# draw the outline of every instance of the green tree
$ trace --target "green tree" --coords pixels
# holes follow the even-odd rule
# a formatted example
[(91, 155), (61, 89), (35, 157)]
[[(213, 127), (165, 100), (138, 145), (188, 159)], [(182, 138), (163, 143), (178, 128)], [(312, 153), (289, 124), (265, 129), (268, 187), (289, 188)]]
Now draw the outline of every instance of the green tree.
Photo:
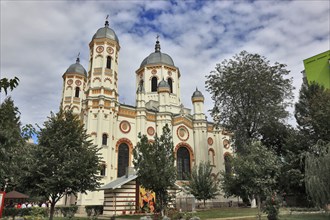
[(0, 79), (0, 92), (1, 92), (3, 88), (4, 91), (6, 95), (8, 89), (12, 90), (17, 87), (19, 80), (17, 77), (12, 78), (14, 79), (10, 79), (4, 78)]
[(306, 171), (305, 175), (306, 187), (307, 192), (314, 203), (320, 207), (324, 208), (329, 212), (327, 205), (330, 204), (330, 143), (325, 144), (325, 143), (320, 141), (320, 142), (316, 144), (313, 148), (313, 152), (308, 153), (306, 157)]
[(172, 137), (171, 132), (167, 124), (162, 128), (162, 133), (160, 137), (156, 134), (154, 138), (154, 141), (150, 142), (146, 135), (139, 134), (139, 141), (133, 151), (134, 157), (133, 164), (137, 170), (137, 174), (139, 178), (139, 181), (144, 188), (151, 190), (156, 193), (156, 201), (157, 199), (156, 207), (161, 210), (162, 214), (169, 200), (168, 189), (171, 187), (173, 187), (176, 180), (176, 170), (174, 164), (174, 155)]
[(298, 125), (298, 129), (302, 132), (302, 134), (309, 138), (308, 142), (311, 146), (317, 143), (317, 141), (322, 140), (326, 142), (330, 142), (330, 90), (326, 89), (322, 86), (314, 82), (310, 83), (312, 84), (306, 85), (302, 85), (300, 92), (299, 99), (295, 106), (295, 117), (297, 121)]
[(291, 79), (286, 78), (289, 72), (285, 69), (286, 65), (278, 63), (271, 65), (269, 61), (264, 57), (257, 54), (251, 54), (245, 51), (243, 51), (229, 60), (225, 60), (216, 66), (215, 70), (208, 74), (206, 84), (207, 90), (211, 93), (214, 104), (211, 114), (217, 124), (234, 133), (234, 139), (237, 150), (241, 150), (255, 139), (260, 140), (261, 134), (260, 130), (266, 125), (285, 119), (289, 115), (285, 108), (289, 105), (292, 98), (292, 90)]
[(5, 99), (3, 103), (1, 103), (0, 108), (0, 178), (0, 188), (3, 188), (7, 178), (7, 182), (12, 185), (16, 185), (18, 183), (18, 179), (20, 171), (20, 163), (22, 156), (22, 149), (25, 143), (21, 135), (20, 122), (20, 113), (18, 109), (14, 104), (13, 100), (10, 97)]
[[(277, 182), (279, 177), (280, 169), (280, 162), (274, 151), (264, 146), (259, 142), (254, 142), (249, 146), (247, 147), (244, 156), (238, 155), (232, 158), (233, 172), (232, 174), (227, 174), (223, 172), (221, 174), (223, 178), (221, 182), (221, 187), (224, 192), (226, 196), (244, 196), (249, 195), (250, 198), (254, 196), (257, 200), (259, 213), (260, 211), (261, 198), (266, 196), (273, 195), (273, 193), (277, 188)], [(235, 185), (239, 189), (232, 190), (231, 184)]]
[(195, 165), (192, 170), (191, 175), (189, 179), (189, 183), (186, 184), (185, 187), (192, 195), (194, 195), (197, 200), (203, 200), (204, 208), (205, 206), (205, 202), (206, 200), (216, 198), (216, 196), (220, 194), (219, 192), (220, 190), (218, 175), (219, 173), (214, 177), (213, 175), (212, 177), (212, 167), (209, 162), (202, 162), (197, 166)]
[(100, 186), (99, 181), (101, 177), (98, 175), (100, 160), (98, 152), (99, 150), (96, 146), (92, 144), (79, 118), (70, 111), (65, 111), (61, 110), (56, 114), (52, 113), (48, 120), (44, 124), (44, 128), (41, 128), (38, 136), (39, 144), (34, 149), (32, 153), (35, 160), (29, 168), (29, 175), (26, 176), (25, 182), (31, 191), (40, 196), (44, 196), (50, 199), (50, 219), (53, 219), (54, 209), (56, 203), (64, 196), (68, 194), (86, 193), (89, 190), (94, 190)]

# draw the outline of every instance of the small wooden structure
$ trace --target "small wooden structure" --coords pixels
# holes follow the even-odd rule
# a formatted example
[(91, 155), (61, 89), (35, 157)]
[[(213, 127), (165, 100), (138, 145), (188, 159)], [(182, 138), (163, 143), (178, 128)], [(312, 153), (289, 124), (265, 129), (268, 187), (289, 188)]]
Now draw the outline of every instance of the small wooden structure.
[(18, 192), (14, 190), (13, 191), (6, 193), (5, 197), (6, 201), (8, 199), (13, 199), (11, 200), (18, 199), (28, 199), (29, 197), (28, 195)]

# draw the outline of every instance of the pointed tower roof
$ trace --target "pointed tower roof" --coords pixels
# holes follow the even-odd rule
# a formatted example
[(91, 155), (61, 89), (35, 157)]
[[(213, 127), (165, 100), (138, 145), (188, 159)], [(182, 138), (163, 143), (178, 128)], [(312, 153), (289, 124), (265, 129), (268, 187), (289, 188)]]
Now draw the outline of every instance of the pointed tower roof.
[(155, 46), (155, 52), (152, 53), (147, 57), (143, 60), (140, 66), (140, 68), (141, 68), (149, 64), (165, 64), (171, 66), (175, 66), (172, 58), (167, 54), (160, 51), (161, 47), (160, 48), (159, 36), (157, 36), (157, 38)]
[(116, 34), (113, 29), (109, 28), (109, 21), (107, 19), (108, 19), (108, 15), (107, 17), (105, 22), (105, 26), (97, 30), (97, 31), (94, 35), (92, 39), (106, 38), (117, 41), (119, 44), (119, 40)]

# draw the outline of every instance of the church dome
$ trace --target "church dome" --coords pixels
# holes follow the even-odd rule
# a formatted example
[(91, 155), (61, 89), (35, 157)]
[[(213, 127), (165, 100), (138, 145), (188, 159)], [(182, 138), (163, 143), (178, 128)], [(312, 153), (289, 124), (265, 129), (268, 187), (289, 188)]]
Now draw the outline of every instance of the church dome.
[(97, 31), (94, 35), (92, 39), (106, 38), (117, 41), (119, 44), (119, 40), (115, 32), (110, 28), (109, 27), (109, 23), (107, 20), (105, 23), (105, 27), (103, 27), (97, 30)]
[(196, 88), (196, 91), (193, 93), (192, 98), (203, 97), (204, 98), (203, 94)]
[(69, 66), (69, 67), (64, 74), (74, 73), (78, 73), (79, 74), (87, 77), (87, 73), (85, 69), (80, 63), (79, 57), (78, 59), (77, 57), (76, 63), (73, 64)]
[(170, 86), (163, 78), (158, 85), (157, 91), (160, 92), (170, 92)]
[(156, 42), (155, 48), (155, 52), (150, 54), (150, 55), (143, 60), (140, 66), (140, 68), (141, 68), (149, 64), (163, 64), (171, 66), (174, 66), (174, 64), (173, 60), (168, 54), (160, 52), (160, 44), (158, 40)]

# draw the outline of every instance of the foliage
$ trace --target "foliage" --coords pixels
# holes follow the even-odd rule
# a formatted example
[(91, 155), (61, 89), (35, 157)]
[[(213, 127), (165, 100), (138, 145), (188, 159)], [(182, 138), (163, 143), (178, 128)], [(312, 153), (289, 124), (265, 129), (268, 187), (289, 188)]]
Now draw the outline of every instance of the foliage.
[(310, 84), (302, 86), (300, 92), (299, 101), (295, 105), (295, 117), (297, 121), (299, 130), (307, 137), (309, 138), (309, 144), (312, 145), (316, 144), (317, 141), (322, 140), (330, 143), (330, 89), (326, 89), (322, 86), (314, 82)]
[(65, 195), (75, 194), (79, 192), (84, 193), (88, 190), (93, 190), (99, 186), (99, 179), (102, 178), (98, 175), (100, 159), (98, 155), (99, 149), (92, 144), (79, 118), (70, 111), (65, 111), (61, 110), (56, 114), (52, 113), (48, 120), (44, 124), (44, 128), (41, 128), (38, 138), (39, 140), (39, 145), (35, 146), (32, 154), (35, 159), (28, 169), (29, 173), (25, 177), (24, 181), (29, 189), (37, 195), (44, 196), (50, 199), (51, 208), (50, 211), (50, 219), (53, 218), (55, 204)]
[(133, 151), (134, 157), (133, 164), (137, 170), (137, 174), (140, 182), (143, 187), (148, 190), (155, 192), (156, 196), (157, 203), (156, 204), (162, 212), (166, 206), (169, 199), (168, 192), (167, 193), (168, 188), (173, 187), (176, 179), (176, 171), (174, 165), (174, 161), (173, 144), (172, 139), (171, 132), (167, 124), (162, 128), (162, 133), (160, 137), (156, 134), (153, 141), (149, 141), (146, 135), (139, 134), (139, 141)]
[(0, 178), (0, 190), (5, 184), (5, 179), (7, 178), (9, 184), (16, 185), (18, 182), (18, 178), (20, 174), (20, 170), (21, 160), (23, 155), (22, 150), (25, 143), (21, 135), (20, 125), (20, 113), (18, 109), (14, 104), (13, 100), (10, 97), (5, 99), (3, 103), (1, 103), (0, 108)]
[(78, 209), (78, 206), (74, 205), (70, 205), (72, 206), (62, 206), (58, 207), (63, 216), (68, 219), (72, 219), (76, 213)]
[(211, 72), (206, 81), (207, 90), (211, 93), (212, 98), (215, 103), (211, 113), (214, 119), (217, 124), (234, 133), (235, 144), (238, 150), (244, 150), (244, 146), (248, 145), (255, 139), (259, 140), (261, 135), (260, 131), (264, 126), (281, 120), (287, 117), (288, 114), (286, 108), (289, 104), (292, 97), (292, 90), (291, 79), (285, 79), (289, 72), (285, 69), (286, 65), (278, 63), (271, 65), (269, 61), (264, 57), (257, 54), (251, 54), (245, 51), (243, 51), (229, 60), (225, 60), (216, 66), (215, 71)]
[(11, 91), (15, 88), (17, 87), (19, 80), (17, 77), (12, 78), (14, 79), (10, 79), (4, 78), (0, 79), (0, 91), (1, 93), (2, 89), (4, 90), (5, 94), (7, 94), (7, 90), (10, 89)]
[(315, 204), (321, 207), (326, 207), (330, 202), (330, 147), (330, 143), (325, 144), (325, 143), (320, 142), (313, 147), (313, 152), (307, 154), (305, 167), (306, 173), (305, 178), (306, 184), (306, 188), (307, 192)]
[(278, 219), (280, 204), (280, 202), (276, 195), (272, 195), (267, 197), (264, 205), (263, 212), (265, 212), (267, 215), (268, 220), (278, 220), (279, 218)]
[[(246, 150), (244, 156), (238, 155), (232, 159), (233, 167), (233, 174), (231, 175), (223, 173), (222, 174), (221, 186), (226, 196), (233, 196), (231, 195), (240, 196), (241, 194), (245, 195), (249, 195), (249, 197), (255, 196), (258, 201), (258, 209), (260, 210), (261, 197), (263, 197), (273, 193), (277, 187), (277, 183), (280, 171), (280, 162), (274, 151), (270, 149), (268, 149), (259, 142), (253, 142)], [(231, 191), (232, 187), (228, 185), (233, 183), (239, 190)]]
[(194, 195), (197, 200), (203, 200), (204, 206), (205, 208), (205, 202), (206, 200), (216, 198), (217, 195), (219, 195), (219, 182), (218, 175), (217, 173), (215, 177), (212, 176), (212, 167), (209, 162), (202, 162), (197, 166), (195, 165), (192, 170), (191, 175), (189, 179), (189, 183), (186, 184), (185, 187), (192, 195)]
[(47, 217), (48, 215), (48, 209), (46, 208), (36, 207), (33, 207), (29, 208), (20, 208), (22, 209), (14, 208), (5, 208), (3, 212), (3, 216), (9, 216), (13, 218), (15, 218), (15, 216), (27, 216), (38, 217), (42, 218), (43, 217)]
[(103, 205), (89, 205), (85, 206), (85, 208), (87, 215), (89, 219), (97, 219), (99, 215), (101, 215), (103, 212)]

